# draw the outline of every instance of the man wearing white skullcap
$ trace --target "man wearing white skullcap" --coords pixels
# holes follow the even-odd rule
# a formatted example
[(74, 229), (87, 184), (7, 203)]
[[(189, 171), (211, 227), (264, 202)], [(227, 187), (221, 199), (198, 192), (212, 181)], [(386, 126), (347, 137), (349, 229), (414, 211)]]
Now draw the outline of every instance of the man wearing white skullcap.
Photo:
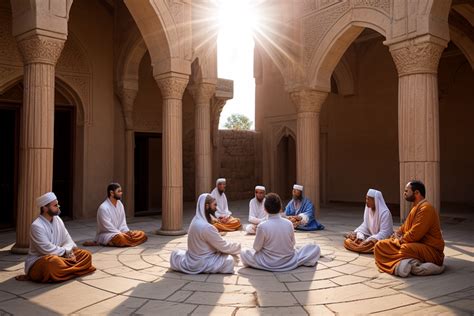
[(227, 199), (225, 193), (226, 183), (226, 179), (222, 178), (218, 178), (216, 182), (216, 186), (211, 193), (211, 196), (216, 199), (217, 205), (217, 210), (215, 213), (213, 224), (220, 232), (225, 232), (234, 231), (238, 230), (241, 226), (240, 220), (231, 216), (233, 212), (229, 211)]
[(320, 230), (324, 229), (324, 225), (320, 224), (314, 217), (315, 208), (310, 200), (303, 196), (303, 186), (298, 184), (294, 184), (292, 194), (293, 198), (287, 205), (285, 209), (285, 214), (286, 218), (290, 220), (293, 224), (295, 229), (307, 231)]
[(250, 224), (245, 227), (247, 234), (255, 234), (258, 225), (262, 222), (267, 219), (268, 215), (264, 208), (265, 194), (265, 187), (259, 185), (255, 187), (255, 196), (249, 203), (249, 220)]
[(370, 188), (366, 195), (366, 203), (363, 220), (362, 224), (352, 232), (346, 234), (346, 239), (344, 243), (345, 248), (352, 251), (362, 253), (373, 253), (374, 247), (377, 241), (388, 238), (393, 232), (393, 222), (391, 213), (385, 202), (381, 192)]
[(16, 279), (21, 281), (26, 280), (30, 280), (43, 283), (63, 281), (95, 271), (95, 269), (92, 265), (92, 256), (90, 252), (78, 248), (67, 231), (63, 222), (59, 216), (60, 212), (57, 198), (54, 193), (49, 192), (39, 197), (36, 201), (37, 205), (40, 210), (40, 215), (31, 225), (29, 253), (25, 261), (25, 275), (16, 276)]

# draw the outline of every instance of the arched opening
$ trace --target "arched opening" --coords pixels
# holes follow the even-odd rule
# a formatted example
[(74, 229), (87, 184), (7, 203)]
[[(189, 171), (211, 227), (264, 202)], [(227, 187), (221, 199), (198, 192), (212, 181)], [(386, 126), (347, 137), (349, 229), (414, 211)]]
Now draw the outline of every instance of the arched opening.
[(350, 94), (343, 93), (348, 89), (341, 86), (341, 80), (332, 80), (332, 90), (322, 109), (321, 116), (321, 136), (325, 138), (321, 143), (322, 168), (321, 172), (322, 200), (330, 202), (340, 202), (358, 205), (364, 203), (364, 196), (369, 188), (375, 188), (382, 192), (394, 215), (398, 215), (399, 191), (398, 130), (398, 78), (394, 63), (387, 46), (383, 45), (384, 37), (376, 31), (366, 28), (348, 47), (339, 63), (343, 63), (347, 74), (350, 71), (354, 89)]
[(292, 135), (284, 135), (280, 140), (277, 146), (276, 153), (277, 151), (276, 172), (276, 186), (275, 191), (280, 193), (283, 200), (288, 200), (291, 196), (291, 191), (292, 185), (296, 183), (296, 141)]
[[(82, 142), (77, 140), (82, 138), (77, 121), (77, 107), (72, 98), (66, 91), (56, 87), (55, 94), (55, 114), (54, 137), (53, 166), (53, 191), (58, 197), (61, 207), (61, 218), (66, 219), (73, 219), (76, 206), (74, 198), (81, 195), (82, 191), (77, 186), (76, 174), (81, 170), (77, 157), (83, 150), (75, 145)], [(0, 158), (0, 197), (5, 205), (0, 212), (0, 229), (15, 227), (18, 198), (19, 153), (21, 130), (21, 114), (23, 98), (23, 82), (19, 82), (0, 95), (0, 150), (2, 154)], [(58, 85), (64, 87), (64, 83)]]
[(472, 100), (474, 100), (474, 72), (467, 58), (454, 43), (450, 42), (441, 57), (438, 70), (439, 104), (440, 162), (441, 208), (441, 214), (448, 212), (452, 215), (462, 217), (466, 212), (471, 214), (474, 209), (474, 196), (471, 191), (474, 186), (474, 139), (470, 136), (474, 134), (474, 126), (472, 122), (474, 111)]

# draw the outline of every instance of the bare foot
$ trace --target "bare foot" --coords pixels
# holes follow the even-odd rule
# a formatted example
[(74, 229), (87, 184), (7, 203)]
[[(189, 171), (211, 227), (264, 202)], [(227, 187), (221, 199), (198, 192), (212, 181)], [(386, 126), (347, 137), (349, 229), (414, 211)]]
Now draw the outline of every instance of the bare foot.
[(26, 275), (19, 275), (14, 278), (18, 281), (28, 281), (29, 279), (30, 278)]
[(99, 246), (99, 244), (97, 242), (93, 241), (86, 241), (81, 245), (89, 247), (90, 246)]

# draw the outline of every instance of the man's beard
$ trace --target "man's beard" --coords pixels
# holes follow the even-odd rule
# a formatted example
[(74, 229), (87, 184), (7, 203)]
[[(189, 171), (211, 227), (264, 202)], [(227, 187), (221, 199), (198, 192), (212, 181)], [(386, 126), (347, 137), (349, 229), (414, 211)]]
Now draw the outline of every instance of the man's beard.
[(415, 197), (416, 196), (413, 195), (405, 197), (405, 200), (409, 202), (414, 202), (415, 201)]
[(293, 195), (293, 199), (296, 200), (297, 200), (301, 201), (303, 198), (303, 196), (301, 195), (297, 196)]
[(256, 197), (256, 198), (259, 203), (263, 202), (264, 198), (261, 198), (261, 199), (258, 197)]
[(219, 194), (222, 195), (225, 191), (225, 189), (223, 190), (218, 189)]
[(121, 200), (121, 196), (115, 195), (114, 193), (114, 197), (113, 195), (114, 199), (119, 200)]
[(217, 210), (213, 210), (209, 207), (207, 207), (205, 211), (205, 215), (208, 222), (211, 223), (211, 217), (210, 217), (211, 215), (215, 217), (215, 211)]
[(57, 216), (59, 216), (61, 212), (59, 209), (57, 213), (54, 212), (49, 208), (48, 207), (47, 214), (52, 217)]

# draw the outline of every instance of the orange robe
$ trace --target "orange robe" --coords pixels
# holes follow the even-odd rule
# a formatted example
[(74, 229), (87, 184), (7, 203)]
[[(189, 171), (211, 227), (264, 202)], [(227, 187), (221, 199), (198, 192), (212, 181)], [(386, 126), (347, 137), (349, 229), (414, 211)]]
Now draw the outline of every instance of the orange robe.
[(28, 273), (28, 277), (31, 281), (44, 283), (64, 281), (90, 273), (96, 270), (92, 265), (92, 254), (86, 250), (78, 249), (74, 250), (75, 259), (62, 257), (55, 255), (47, 255), (43, 256), (36, 261), (30, 269)]
[(358, 243), (354, 240), (349, 239), (348, 237), (344, 242), (344, 247), (349, 250), (352, 251), (360, 253), (369, 254), (373, 253), (375, 244), (375, 242), (373, 242), (363, 245), (362, 242)]
[(133, 247), (141, 244), (147, 241), (147, 237), (145, 233), (142, 231), (130, 231), (129, 234), (125, 233), (121, 233), (114, 236), (108, 244), (108, 246), (121, 247)]
[(425, 201), (421, 201), (420, 203), (412, 208), (405, 222), (397, 232), (403, 236), (401, 244), (395, 237), (377, 242), (374, 251), (376, 265), (381, 270), (387, 273), (394, 274), (396, 267), (401, 260), (410, 258), (417, 259), (422, 262), (430, 262), (440, 266), (443, 264), (444, 256), (444, 242), (441, 231), (439, 217), (436, 211), (432, 205)]
[(217, 220), (213, 222), (213, 226), (215, 226), (218, 230), (220, 232), (225, 232), (234, 231), (238, 230), (241, 226), (240, 220), (231, 216), (230, 216), (227, 223), (222, 223), (217, 221)]

